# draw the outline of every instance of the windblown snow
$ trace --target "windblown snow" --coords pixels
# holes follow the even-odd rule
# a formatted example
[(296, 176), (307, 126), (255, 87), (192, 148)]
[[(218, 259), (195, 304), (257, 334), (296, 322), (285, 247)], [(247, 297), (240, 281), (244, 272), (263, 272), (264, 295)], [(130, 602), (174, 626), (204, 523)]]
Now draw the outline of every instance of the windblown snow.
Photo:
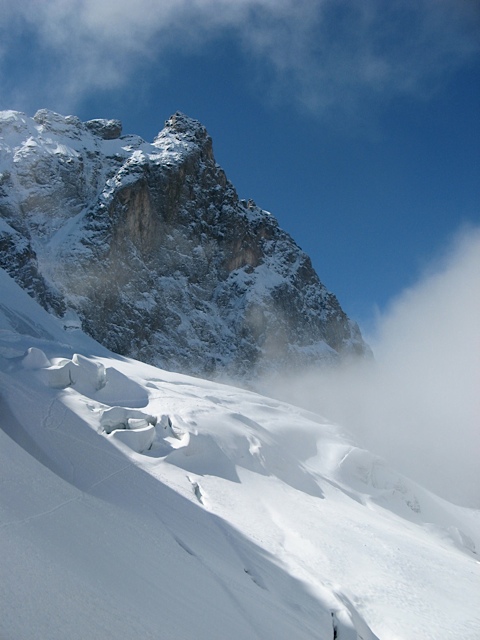
[(4, 639), (111, 639), (234, 640), (334, 640), (474, 640), (480, 637), (479, 512), (449, 504), (388, 467), (383, 460), (358, 447), (342, 428), (300, 408), (240, 389), (164, 371), (109, 352), (78, 329), (67, 329), (0, 271), (0, 546), (0, 637)]

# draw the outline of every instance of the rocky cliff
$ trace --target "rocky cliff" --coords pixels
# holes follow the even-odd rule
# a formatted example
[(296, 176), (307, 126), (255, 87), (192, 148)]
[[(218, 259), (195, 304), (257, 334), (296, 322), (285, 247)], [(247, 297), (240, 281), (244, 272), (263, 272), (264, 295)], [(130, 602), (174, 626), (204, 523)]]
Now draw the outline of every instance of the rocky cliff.
[(356, 325), (348, 319), (334, 296), (322, 285), (308, 257), (270, 214), (249, 201), (240, 200), (213, 155), (211, 138), (201, 123), (176, 112), (151, 144), (134, 135), (121, 136), (121, 123), (113, 119), (81, 122), (78, 118), (41, 110), (32, 118), (14, 111), (0, 112), (0, 265), (46, 308), (65, 318), (66, 327), (79, 323), (91, 335), (112, 350), (167, 368), (209, 377), (220, 375), (251, 376), (279, 366), (300, 366), (368, 350)]

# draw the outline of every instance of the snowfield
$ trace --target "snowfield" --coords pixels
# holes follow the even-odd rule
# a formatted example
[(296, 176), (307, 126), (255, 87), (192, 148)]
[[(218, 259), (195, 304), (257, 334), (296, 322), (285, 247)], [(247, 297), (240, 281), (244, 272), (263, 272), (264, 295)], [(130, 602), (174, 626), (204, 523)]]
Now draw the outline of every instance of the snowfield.
[(480, 636), (480, 512), (448, 503), (388, 467), (383, 460), (359, 448), (344, 429), (300, 408), (241, 389), (168, 372), (111, 353), (78, 330), (65, 330), (61, 322), (44, 311), (1, 270), (0, 275), (0, 636), (3, 640), (64, 639), (273, 640), (477, 640)]

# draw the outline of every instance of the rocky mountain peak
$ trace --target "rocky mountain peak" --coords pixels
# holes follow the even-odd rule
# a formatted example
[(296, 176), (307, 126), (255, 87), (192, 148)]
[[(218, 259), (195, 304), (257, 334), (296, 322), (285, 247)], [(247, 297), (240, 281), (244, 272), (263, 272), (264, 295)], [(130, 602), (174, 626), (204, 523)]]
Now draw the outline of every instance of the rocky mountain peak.
[(64, 116), (47, 109), (40, 109), (34, 115), (33, 120), (38, 124), (42, 126), (45, 131), (68, 134), (73, 132), (77, 133), (83, 129), (83, 124), (77, 116), (70, 115)]
[(191, 155), (195, 155), (199, 153), (207, 160), (213, 161), (213, 157), (212, 140), (207, 131), (204, 125), (197, 120), (191, 118), (180, 112), (177, 112), (165, 121), (165, 126), (156, 137), (153, 144), (162, 149), (171, 150), (174, 146), (183, 145), (185, 151)]
[(239, 200), (236, 191), (214, 159), (211, 139), (202, 123), (179, 112), (170, 117), (152, 145), (135, 136), (121, 136), (121, 122), (97, 119), (82, 123), (78, 118), (41, 110), (33, 118), (7, 111), (1, 140), (0, 207), (0, 265), (46, 307), (58, 313), (76, 314), (87, 332), (112, 350), (168, 368), (206, 376), (251, 377), (280, 366), (303, 366), (367, 351), (357, 326), (347, 318), (334, 295), (327, 291), (315, 272), (308, 257), (279, 226), (275, 218), (251, 201)]
[(100, 137), (105, 140), (111, 140), (119, 138), (122, 132), (122, 123), (116, 119), (95, 119), (84, 122), (85, 127)]
[(167, 134), (171, 132), (177, 134), (181, 134), (188, 140), (201, 142), (209, 138), (207, 131), (204, 125), (197, 120), (186, 115), (178, 111), (165, 121), (165, 127), (163, 131)]

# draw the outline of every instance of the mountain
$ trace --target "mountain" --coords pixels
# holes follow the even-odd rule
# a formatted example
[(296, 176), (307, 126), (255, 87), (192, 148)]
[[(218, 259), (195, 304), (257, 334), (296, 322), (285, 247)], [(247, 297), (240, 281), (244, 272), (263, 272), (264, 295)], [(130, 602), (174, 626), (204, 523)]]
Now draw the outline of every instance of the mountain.
[(211, 137), (200, 123), (180, 113), (173, 115), (151, 145), (135, 135), (121, 136), (121, 122), (114, 120), (85, 121), (40, 109), (33, 118), (12, 110), (0, 113), (0, 265), (46, 309), (83, 329), (110, 350), (170, 369), (210, 377), (251, 377), (282, 366), (303, 366), (350, 355), (369, 353), (357, 325), (347, 318), (334, 295), (328, 292), (314, 271), (310, 259), (280, 227), (273, 216), (249, 201), (240, 200), (213, 156)]
[(479, 511), (455, 506), (420, 487), (356, 444), (344, 430), (316, 414), (245, 390), (170, 372), (114, 354), (88, 336), (45, 311), (0, 268), (0, 635), (1, 639), (98, 640), (166, 639), (171, 640), (378, 640), (409, 639), (476, 640), (480, 635)]

